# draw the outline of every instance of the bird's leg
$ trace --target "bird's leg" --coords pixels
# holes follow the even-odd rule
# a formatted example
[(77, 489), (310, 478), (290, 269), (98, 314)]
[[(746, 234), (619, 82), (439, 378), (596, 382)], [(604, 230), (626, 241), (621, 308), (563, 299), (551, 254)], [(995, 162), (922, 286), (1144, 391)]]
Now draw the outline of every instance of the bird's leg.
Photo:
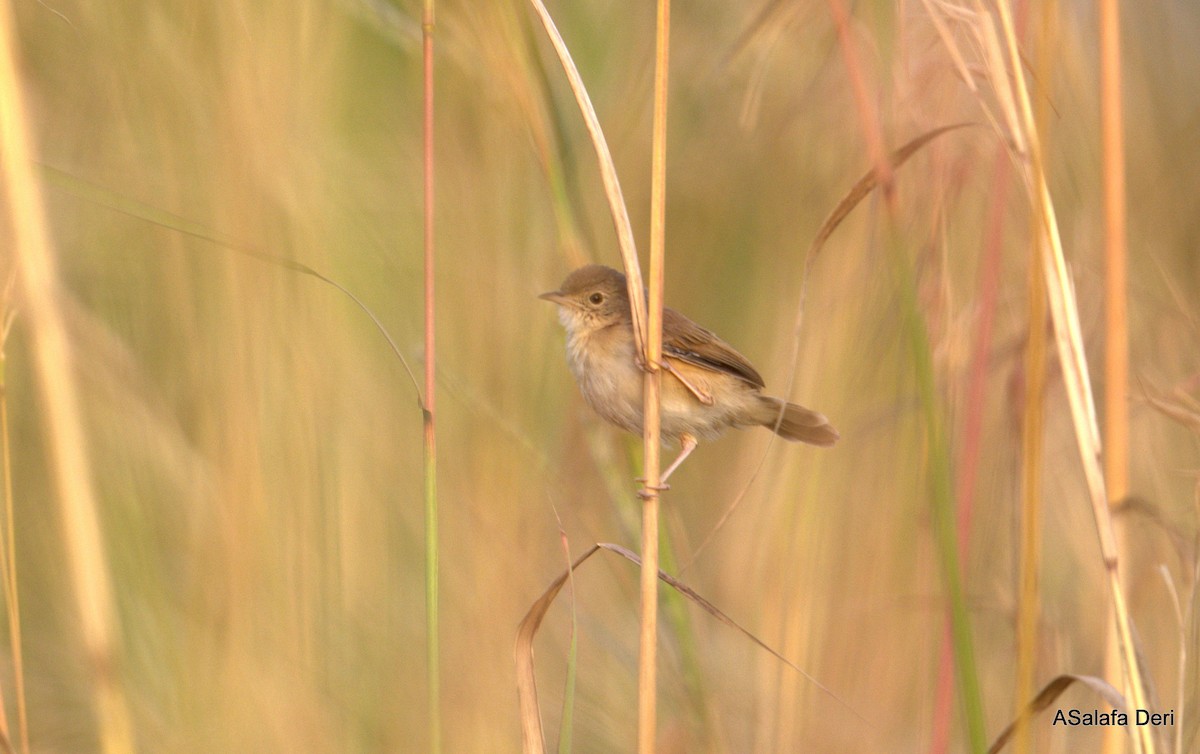
[(711, 406), (715, 403), (712, 395), (689, 382), (668, 360), (664, 359), (659, 365), (673, 376), (685, 387), (703, 404), (707, 406)]
[(668, 478), (681, 464), (696, 447), (698, 442), (696, 437), (688, 433), (682, 433), (680, 436), (681, 450), (679, 454), (676, 458), (661, 476), (661, 482), (665, 484)]
[[(664, 491), (670, 489), (670, 485), (666, 483), (667, 478), (677, 469), (698, 444), (697, 440), (692, 434), (682, 433), (680, 437), (681, 450), (679, 454), (666, 470), (661, 474), (659, 484), (651, 488), (647, 485), (637, 494), (644, 499), (650, 496), (649, 490)], [(646, 479), (640, 476), (636, 481), (645, 483)]]

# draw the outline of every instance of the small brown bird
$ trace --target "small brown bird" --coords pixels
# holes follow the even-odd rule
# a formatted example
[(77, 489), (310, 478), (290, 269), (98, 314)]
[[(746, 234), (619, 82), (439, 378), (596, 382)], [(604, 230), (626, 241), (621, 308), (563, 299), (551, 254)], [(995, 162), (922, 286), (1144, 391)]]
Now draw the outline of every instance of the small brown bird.
[[(752, 365), (726, 342), (673, 309), (663, 308), (663, 376), (661, 398), (661, 435), (679, 441), (682, 452), (661, 476), (664, 482), (696, 446), (698, 437), (711, 440), (730, 427), (765, 426), (787, 440), (831, 447), (840, 436), (823, 415), (798, 405), (761, 394), (765, 382)], [(588, 265), (571, 272), (559, 289), (539, 296), (558, 305), (559, 318), (567, 333), (567, 361), (586, 401), (600, 416), (619, 427), (639, 435), (643, 429), (643, 370), (638, 366), (625, 274), (606, 266)]]

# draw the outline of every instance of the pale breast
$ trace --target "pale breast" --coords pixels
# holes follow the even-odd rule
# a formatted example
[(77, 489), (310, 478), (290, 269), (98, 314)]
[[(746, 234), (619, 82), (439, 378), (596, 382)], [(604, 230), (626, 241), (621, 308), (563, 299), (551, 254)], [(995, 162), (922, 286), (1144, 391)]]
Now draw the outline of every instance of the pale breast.
[(567, 345), (569, 365), (588, 404), (605, 419), (630, 432), (638, 433), (642, 431), (643, 406), (642, 389), (642, 372), (633, 361), (633, 347), (631, 338), (623, 336), (618, 327), (609, 327), (583, 334), (569, 336)]

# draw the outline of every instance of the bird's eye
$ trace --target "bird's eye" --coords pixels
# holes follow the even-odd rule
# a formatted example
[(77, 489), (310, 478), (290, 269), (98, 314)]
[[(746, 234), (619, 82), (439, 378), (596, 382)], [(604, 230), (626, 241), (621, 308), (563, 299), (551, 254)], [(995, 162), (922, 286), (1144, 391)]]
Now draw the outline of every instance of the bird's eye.
[(599, 292), (595, 292), (589, 296), (589, 301), (594, 305), (598, 305), (602, 303), (604, 299), (604, 294)]

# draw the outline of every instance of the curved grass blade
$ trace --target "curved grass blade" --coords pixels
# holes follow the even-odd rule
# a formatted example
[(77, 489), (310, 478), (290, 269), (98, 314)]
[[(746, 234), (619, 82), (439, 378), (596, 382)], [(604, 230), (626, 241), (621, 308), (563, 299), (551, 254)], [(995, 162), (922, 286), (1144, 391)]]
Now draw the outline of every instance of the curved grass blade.
[[(806, 258), (810, 264), (832, 234), (845, 218), (879, 183), (878, 169), (873, 168), (859, 180), (835, 207), (822, 224), (809, 249)], [(934, 139), (948, 132), (977, 124), (966, 122), (944, 126), (934, 129), (911, 140), (895, 151), (889, 157), (889, 165), (894, 169), (900, 167), (914, 154)]]
[[(799, 354), (799, 337), (807, 293), (807, 280), (816, 256), (836, 229), (849, 214), (879, 183), (877, 171), (873, 168), (859, 180), (827, 216), (811, 244), (806, 255), (804, 278), (793, 331), (794, 347), (791, 360), (792, 365), (798, 364)], [(765, 456), (742, 491), (725, 510), (715, 525), (711, 528), (683, 566), (682, 571), (688, 570), (728, 522), (741, 503), (747, 491), (761, 469)], [(950, 131), (978, 124), (970, 123), (959, 123), (935, 129), (913, 139), (892, 153), (889, 158), (892, 169), (898, 168), (930, 141)], [(790, 392), (795, 373), (794, 367), (785, 392)]]
[[(1023, 710), (1023, 716), (1030, 717), (1044, 711), (1072, 684), (1079, 683), (1093, 690), (1102, 699), (1116, 710), (1124, 711), (1128, 708), (1124, 696), (1108, 682), (1100, 678), (1088, 675), (1062, 674), (1051, 680)], [(988, 754), (995, 754), (1002, 750), (1012, 736), (1018, 721), (1014, 719), (997, 737), (988, 750)]]
[(424, 411), (425, 403), (418, 381), (394, 340), (376, 315), (355, 295), (339, 283), (307, 265), (268, 253), (244, 244), (234, 238), (210, 230), (199, 223), (142, 202), (45, 164), (37, 163), (46, 184), (66, 191), (82, 199), (137, 219), (205, 241), (247, 257), (301, 274), (311, 276), (341, 292), (370, 319), (405, 369), (417, 395), (419, 407)]
[[(517, 679), (524, 754), (542, 754), (545, 750), (540, 711), (537, 699), (533, 646), (533, 640), (549, 608), (563, 586), (577, 569), (601, 548), (619, 555), (640, 567), (641, 561), (637, 554), (619, 545), (608, 543), (596, 543), (590, 547), (553, 581), (541, 596), (533, 603), (520, 623), (514, 652), (517, 668)], [(874, 728), (873, 724), (834, 692), (800, 667), (732, 619), (686, 584), (659, 569), (658, 578), (723, 624), (733, 629), (795, 671), (869, 727)]]
[(613, 160), (594, 108), (580, 74), (563, 39), (542, 0), (530, 0), (558, 57), (581, 112), (585, 126), (596, 154), (600, 173), (608, 202), (627, 279), (637, 354), (646, 354), (647, 314), (643, 282), (630, 220)]

